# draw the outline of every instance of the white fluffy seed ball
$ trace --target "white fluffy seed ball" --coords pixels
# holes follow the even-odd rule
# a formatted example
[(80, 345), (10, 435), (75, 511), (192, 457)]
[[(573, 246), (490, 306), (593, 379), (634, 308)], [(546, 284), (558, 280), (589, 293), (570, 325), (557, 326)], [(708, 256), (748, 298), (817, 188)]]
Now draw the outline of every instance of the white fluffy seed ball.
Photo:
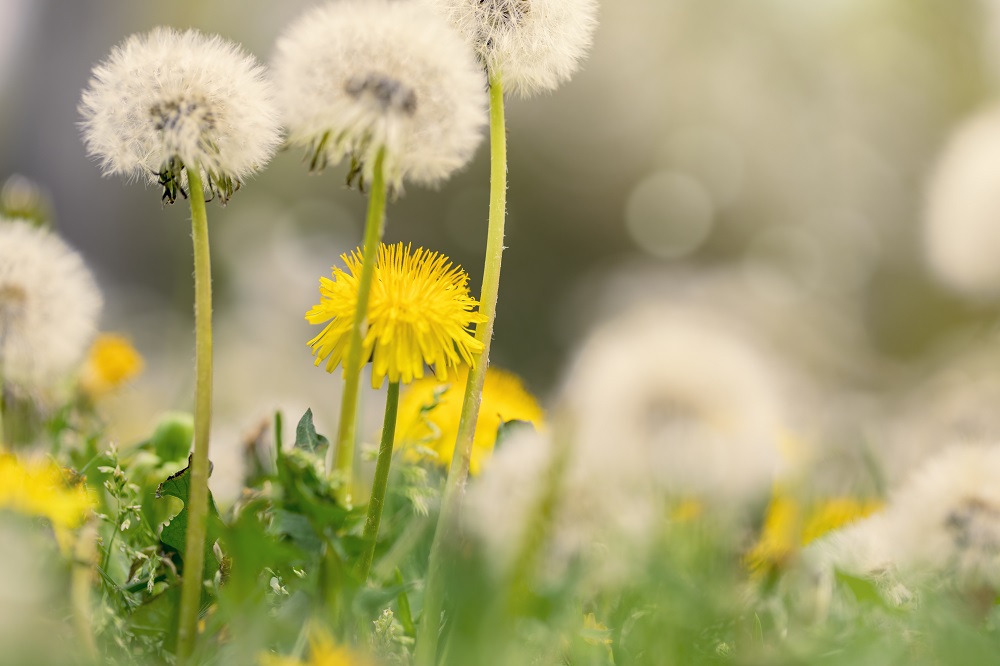
[(4, 380), (29, 388), (42, 388), (68, 374), (82, 358), (94, 334), (103, 300), (94, 279), (79, 255), (55, 234), (24, 221), (0, 218), (0, 362)]
[(930, 183), (926, 213), (923, 226), (923, 241), (926, 258), (937, 277), (951, 288), (972, 298), (987, 299), (1000, 296), (1000, 200), (1000, 107), (995, 107), (969, 120), (955, 132), (940, 159)]
[[(90, 155), (99, 159), (106, 174), (116, 174), (161, 185), (161, 174), (171, 161), (179, 159), (184, 166), (200, 165), (207, 188), (224, 196), (269, 161), (281, 140), (279, 120), (271, 86), (256, 59), (234, 43), (217, 36), (208, 36), (193, 30), (179, 31), (161, 26), (148, 33), (133, 35), (116, 47), (105, 61), (95, 67), (79, 106), (84, 141)], [(225, 178), (233, 182), (226, 190)]]
[(570, 79), (589, 50), (597, 24), (597, 0), (431, 0), (472, 44), (491, 76), (499, 75), (506, 91), (525, 97), (540, 91), (552, 90)]
[(384, 149), (384, 177), (397, 189), (406, 180), (426, 185), (435, 185), (469, 162), (481, 139), (486, 120), (485, 79), (468, 45), (436, 13), (421, 2), (410, 0), (340, 0), (315, 8), (293, 23), (278, 40), (273, 70), (290, 143), (307, 149), (313, 170), (349, 157), (355, 160), (366, 181), (372, 181), (377, 154)]

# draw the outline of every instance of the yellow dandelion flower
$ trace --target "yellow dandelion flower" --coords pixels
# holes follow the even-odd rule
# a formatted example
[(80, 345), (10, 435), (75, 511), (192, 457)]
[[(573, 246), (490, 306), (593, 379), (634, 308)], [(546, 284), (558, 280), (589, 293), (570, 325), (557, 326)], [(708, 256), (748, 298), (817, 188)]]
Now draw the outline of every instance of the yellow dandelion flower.
[(799, 549), (831, 531), (844, 527), (877, 511), (882, 505), (881, 501), (870, 499), (864, 500), (848, 497), (837, 497), (825, 499), (814, 503), (807, 513), (801, 503), (785, 491), (776, 490), (767, 511), (764, 525), (759, 539), (747, 556), (747, 562), (756, 577), (762, 576), (769, 572), (783, 568), (797, 553)]
[(863, 500), (847, 497), (838, 497), (823, 501), (812, 510), (805, 522), (800, 543), (804, 546), (833, 530), (839, 529), (872, 514), (882, 508), (882, 501), (871, 499)]
[(797, 551), (802, 522), (802, 509), (800, 503), (786, 493), (776, 492), (769, 505), (760, 537), (746, 557), (747, 564), (755, 577), (761, 577), (786, 565)]
[(36, 516), (48, 519), (55, 528), (71, 529), (81, 525), (95, 504), (88, 490), (81, 486), (72, 487), (68, 485), (59, 467), (48, 461), (20, 461), (14, 455), (0, 453), (0, 509), (6, 509), (29, 516)]
[[(468, 327), (486, 320), (475, 310), (479, 303), (469, 295), (467, 274), (443, 255), (420, 248), (411, 253), (411, 246), (400, 243), (392, 246), (380, 245), (372, 284), (362, 345), (363, 358), (373, 359), (372, 384), (377, 389), (387, 375), (390, 382), (409, 383), (424, 376), (424, 365), (433, 366), (436, 376), (442, 381), (448, 376), (448, 369), (472, 363), (482, 347)], [(318, 365), (325, 360), (327, 372), (332, 372), (347, 357), (362, 265), (362, 252), (359, 248), (349, 255), (341, 255), (348, 271), (333, 267), (332, 278), (320, 278), (321, 301), (305, 315), (312, 325), (328, 322), (321, 333), (309, 341)]]
[(309, 658), (305, 661), (290, 657), (275, 655), (263, 655), (260, 659), (261, 666), (369, 666), (371, 662), (352, 651), (336, 644), (330, 636), (321, 630), (311, 630), (309, 638)]
[(100, 334), (91, 347), (81, 375), (80, 384), (83, 391), (92, 397), (98, 397), (114, 390), (141, 373), (144, 367), (144, 359), (126, 337), (116, 334)]
[[(408, 459), (415, 460), (428, 457), (445, 466), (450, 464), (456, 439), (468, 370), (466, 366), (458, 370), (453, 370), (444, 381), (428, 378), (415, 382), (408, 387), (400, 401), (397, 423), (396, 439), (405, 449)], [(526, 421), (539, 430), (544, 425), (544, 414), (536, 399), (524, 387), (520, 379), (511, 373), (490, 366), (486, 374), (471, 456), (470, 473), (476, 476), (493, 451), (500, 425), (510, 421)]]

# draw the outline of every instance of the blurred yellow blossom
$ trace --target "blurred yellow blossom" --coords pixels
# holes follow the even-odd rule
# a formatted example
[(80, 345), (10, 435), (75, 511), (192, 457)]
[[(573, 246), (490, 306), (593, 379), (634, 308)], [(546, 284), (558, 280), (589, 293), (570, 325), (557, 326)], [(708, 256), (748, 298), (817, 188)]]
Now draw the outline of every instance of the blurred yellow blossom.
[(119, 387), (142, 372), (144, 365), (144, 360), (128, 339), (119, 334), (100, 334), (91, 347), (81, 375), (80, 383), (82, 390), (94, 399)]
[(263, 655), (260, 660), (260, 666), (370, 666), (371, 662), (352, 651), (336, 644), (330, 636), (321, 630), (311, 630), (309, 641), (309, 656), (307, 660), (302, 660), (292, 657), (276, 655)]
[(831, 531), (838, 529), (877, 511), (883, 505), (879, 500), (847, 497), (837, 497), (825, 499), (816, 503), (806, 512), (804, 504), (785, 491), (776, 489), (768, 508), (759, 539), (747, 555), (746, 560), (755, 577), (761, 577), (772, 571), (784, 568), (800, 548)]
[[(431, 377), (414, 382), (408, 386), (400, 401), (396, 439), (404, 446), (409, 459), (431, 458), (441, 465), (449, 465), (453, 454), (468, 371), (467, 366), (457, 371), (451, 371), (444, 382)], [(544, 425), (544, 414), (535, 397), (529, 393), (516, 375), (490, 366), (486, 375), (471, 457), (470, 474), (477, 475), (494, 450), (500, 425), (512, 421), (522, 421), (530, 423), (538, 430)]]
[(12, 455), (0, 453), (0, 508), (11, 510), (25, 515), (43, 517), (49, 520), (55, 528), (74, 528), (83, 523), (93, 506), (93, 498), (84, 486), (69, 486), (60, 467), (46, 460), (32, 461), (22, 461)]

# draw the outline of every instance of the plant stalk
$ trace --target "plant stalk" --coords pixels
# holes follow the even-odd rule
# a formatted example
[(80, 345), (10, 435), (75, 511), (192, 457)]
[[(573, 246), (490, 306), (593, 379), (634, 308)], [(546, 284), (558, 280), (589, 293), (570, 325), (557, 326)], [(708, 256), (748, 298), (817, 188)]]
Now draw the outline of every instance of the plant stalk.
[(385, 148), (379, 150), (375, 161), (373, 182), (369, 201), (364, 238), (362, 272), (359, 280), (358, 297), (344, 368), (344, 384), (339, 421), (335, 464), (332, 468), (339, 477), (342, 483), (337, 492), (337, 499), (345, 506), (350, 506), (352, 498), (352, 484), (354, 453), (356, 442), (356, 428), (361, 371), (366, 359), (362, 358), (363, 327), (366, 317), (373, 275), (385, 223), (386, 189), (383, 168)]
[(187, 169), (192, 218), (192, 229), (195, 275), (196, 381), (195, 389), (194, 448), (190, 463), (190, 488), (187, 503), (188, 519), (179, 618), (177, 655), (179, 664), (185, 662), (194, 649), (197, 633), (197, 623), (203, 586), (208, 508), (209, 446), (212, 400), (212, 302), (209, 238), (204, 194), (198, 165), (190, 165)]
[(388, 478), (392, 457), (400, 388), (398, 381), (389, 383), (386, 401), (384, 421), (375, 472), (363, 535), (366, 546), (357, 567), (358, 580), (366, 581), (370, 571), (376, 546), (381, 518), (384, 507)]
[(416, 666), (431, 666), (435, 665), (443, 602), (442, 576), (446, 546), (456, 525), (468, 476), (472, 448), (489, 358), (498, 297), (506, 208), (507, 172), (506, 137), (503, 90), (499, 72), (490, 74), (490, 123), (491, 179), (487, 247), (480, 301), (480, 311), (486, 318), (485, 322), (477, 324), (475, 338), (484, 345), (481, 354), (469, 371), (454, 451), (442, 500), (441, 509), (431, 549), (425, 590), (424, 609), (415, 649)]

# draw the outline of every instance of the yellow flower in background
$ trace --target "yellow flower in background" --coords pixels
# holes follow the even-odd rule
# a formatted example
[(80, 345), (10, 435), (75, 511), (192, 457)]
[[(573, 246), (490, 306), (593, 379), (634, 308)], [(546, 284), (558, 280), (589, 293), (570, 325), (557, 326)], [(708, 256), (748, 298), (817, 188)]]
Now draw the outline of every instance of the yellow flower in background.
[(826, 534), (868, 516), (882, 508), (883, 504), (880, 500), (870, 499), (862, 500), (848, 497), (827, 499), (814, 508), (805, 521), (801, 539), (801, 545), (806, 545)]
[(46, 518), (57, 528), (72, 529), (82, 524), (94, 506), (93, 498), (83, 486), (70, 486), (66, 481), (60, 467), (46, 460), (32, 461), (20, 461), (13, 455), (0, 453), (0, 509), (6, 509), (26, 515)]
[(91, 347), (81, 375), (80, 384), (85, 393), (94, 398), (108, 393), (121, 386), (142, 372), (144, 368), (144, 359), (125, 336), (107, 333), (99, 335)]
[[(373, 359), (372, 384), (377, 389), (388, 375), (390, 382), (409, 383), (424, 376), (424, 364), (432, 366), (439, 380), (446, 380), (449, 368), (471, 364), (482, 348), (468, 327), (485, 319), (474, 310), (479, 303), (469, 295), (467, 274), (443, 255), (419, 248), (411, 253), (411, 246), (400, 243), (392, 246), (380, 245), (374, 274), (363, 338), (363, 358)], [(332, 278), (320, 278), (321, 301), (306, 314), (306, 320), (313, 324), (327, 323), (323, 331), (309, 342), (318, 365), (325, 360), (327, 372), (332, 372), (346, 358), (357, 299), (362, 262), (361, 249), (342, 256), (348, 271), (333, 267)]]
[(756, 578), (785, 567), (801, 548), (824, 535), (868, 516), (883, 507), (881, 501), (873, 499), (860, 499), (849, 497), (838, 497), (826, 499), (814, 504), (807, 513), (801, 502), (782, 490), (776, 489), (768, 508), (761, 534), (757, 542), (746, 556), (747, 563)]
[(761, 577), (770, 572), (786, 565), (798, 548), (802, 522), (802, 508), (798, 501), (786, 494), (776, 491), (769, 505), (760, 537), (746, 557), (747, 564), (756, 577)]
[(313, 629), (310, 633), (309, 642), (309, 658), (305, 661), (291, 657), (274, 655), (262, 655), (260, 662), (261, 666), (370, 666), (371, 662), (348, 649), (337, 645), (329, 635), (322, 631)]
[[(430, 458), (444, 466), (449, 465), (453, 454), (468, 371), (468, 366), (451, 371), (444, 382), (431, 377), (412, 383), (401, 397), (397, 422), (396, 440), (405, 448), (407, 457), (411, 460)], [(516, 375), (490, 366), (486, 374), (471, 456), (470, 473), (476, 476), (492, 453), (501, 424), (511, 421), (526, 421), (539, 430), (544, 424), (544, 414), (535, 397), (529, 393)]]

